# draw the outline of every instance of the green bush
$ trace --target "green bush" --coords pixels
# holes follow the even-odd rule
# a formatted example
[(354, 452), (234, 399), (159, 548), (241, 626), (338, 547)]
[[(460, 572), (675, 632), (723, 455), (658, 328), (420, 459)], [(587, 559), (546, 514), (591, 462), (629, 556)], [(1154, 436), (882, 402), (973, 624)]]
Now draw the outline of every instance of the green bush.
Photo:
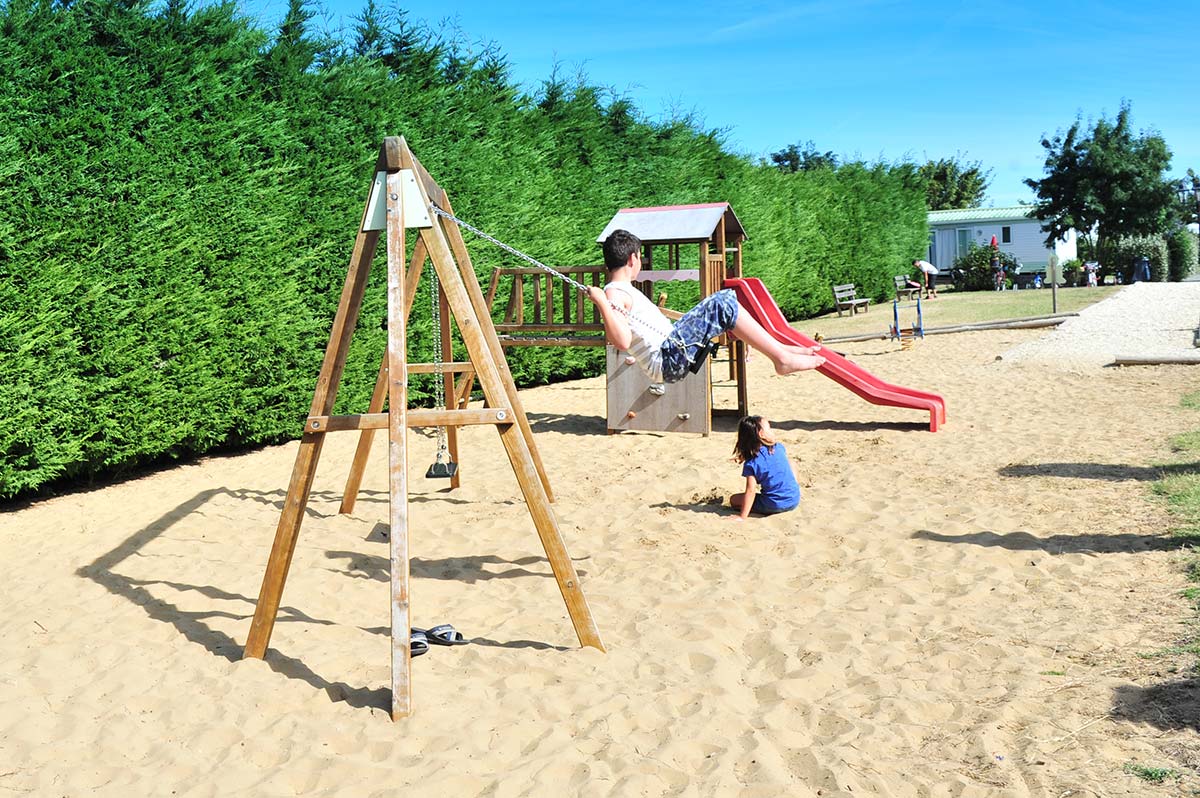
[(1006, 274), (1006, 285), (1011, 285), (1011, 279), (1018, 271), (1019, 265), (1015, 257), (1009, 253), (995, 250), (991, 247), (972, 244), (967, 252), (957, 258), (954, 262), (953, 268), (956, 284), (960, 284), (964, 290), (992, 290), (995, 286), (994, 272), (991, 267), (991, 261), (994, 254), (998, 256)]
[(1181, 281), (1200, 271), (1198, 260), (1198, 255), (1200, 248), (1197, 235), (1184, 227), (1180, 227), (1166, 239), (1169, 253), (1168, 279), (1173, 282)]
[(1067, 285), (1071, 286), (1080, 285), (1083, 273), (1083, 259), (1079, 258), (1075, 258), (1065, 261), (1061, 266), (1061, 280)]
[(1167, 245), (1165, 239), (1159, 236), (1137, 236), (1111, 240), (1104, 246), (1104, 258), (1101, 262), (1101, 275), (1118, 274), (1122, 282), (1129, 283), (1132, 279), (1136, 260), (1143, 256), (1148, 258), (1150, 262), (1151, 281), (1163, 281), (1167, 279), (1169, 258)]

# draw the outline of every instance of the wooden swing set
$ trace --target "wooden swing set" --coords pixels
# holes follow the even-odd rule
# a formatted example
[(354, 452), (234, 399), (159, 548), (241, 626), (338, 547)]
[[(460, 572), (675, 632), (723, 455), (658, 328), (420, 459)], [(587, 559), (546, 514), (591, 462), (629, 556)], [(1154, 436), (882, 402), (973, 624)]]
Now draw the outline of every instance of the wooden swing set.
[[(581, 645), (605, 650), (564, 543), (552, 504), (553, 494), (489, 310), (457, 223), (448, 196), (416, 159), (403, 137), (389, 137), (383, 142), (297, 456), (244, 651), (244, 657), (264, 658), (327, 432), (360, 430), (360, 439), (347, 482), (340, 512), (352, 511), (375, 430), (388, 430), (392, 718), (397, 720), (412, 713), (410, 632), (407, 427), (436, 427), (446, 430), (447, 444), (439, 443), (439, 463), (446, 448), (452, 462), (457, 460), (457, 426), (487, 423), (497, 428)], [(387, 347), (367, 413), (352, 415), (331, 415), (381, 232), (385, 236), (387, 271)], [(408, 363), (406, 325), (426, 260), (432, 263), (439, 351), (436, 363)], [(408, 376), (417, 373), (437, 373), (444, 388), (445, 407), (426, 410), (407, 408)], [(470, 360), (450, 363), (452, 314)], [(477, 377), (486, 402), (483, 408), (467, 409), (467, 400)], [(420, 231), (405, 270), (406, 228)], [(451, 486), (458, 486), (458, 474), (453, 472)]]

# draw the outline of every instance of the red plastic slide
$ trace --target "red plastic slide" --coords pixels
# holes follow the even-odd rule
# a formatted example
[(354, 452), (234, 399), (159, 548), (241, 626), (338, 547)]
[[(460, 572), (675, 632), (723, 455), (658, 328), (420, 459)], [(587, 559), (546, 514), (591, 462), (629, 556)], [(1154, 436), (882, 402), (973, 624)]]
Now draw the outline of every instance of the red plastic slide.
[[(935, 432), (946, 419), (945, 403), (942, 397), (936, 394), (898, 386), (885, 382), (838, 353), (823, 347), (820, 353), (827, 361), (817, 370), (872, 404), (929, 410), (930, 418), (930, 430)], [(773, 298), (758, 278), (726, 279), (723, 286), (734, 290), (741, 305), (776, 339), (785, 343), (801, 346), (817, 345), (816, 341), (790, 327)]]

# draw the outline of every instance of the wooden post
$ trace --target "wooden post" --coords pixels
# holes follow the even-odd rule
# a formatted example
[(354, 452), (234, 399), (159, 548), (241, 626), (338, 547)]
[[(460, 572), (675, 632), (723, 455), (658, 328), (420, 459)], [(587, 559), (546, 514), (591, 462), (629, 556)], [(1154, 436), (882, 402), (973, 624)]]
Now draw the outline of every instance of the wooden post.
[[(524, 433), (519, 423), (497, 428), (556, 579), (580, 643), (603, 651), (604, 647), (580, 586), (578, 576), (566, 551), (551, 504)], [(491, 344), (499, 350), (499, 342), (495, 335), (485, 336), (485, 328), (491, 328), (490, 317), (479, 318), (466, 285), (474, 284), (481, 305), (483, 297), (472, 269), (463, 262), (457, 269), (441, 223), (420, 231), (456, 319), (488, 404), (492, 407), (503, 406), (515, 388), (506, 369), (501, 371), (498, 363), (504, 359), (494, 357)], [(513, 406), (516, 415), (521, 418), (525, 412)], [(417, 170), (423, 171), (414, 157), (412, 162)], [(413, 157), (406, 151), (405, 160)]]
[[(450, 312), (444, 291), (438, 291), (441, 347), (440, 357), (443, 364), (451, 362), (453, 358), (453, 343), (451, 337), (451, 325)], [(444, 405), (447, 410), (459, 410), (453, 371), (443, 371), (442, 376)], [(459, 459), (457, 432), (457, 426), (452, 425), (445, 428), (449, 458), (451, 462), (458, 463)], [(460, 469), (456, 469), (450, 479), (450, 486), (452, 490), (461, 486)]]
[(407, 459), (407, 367), (406, 310), (403, 271), (405, 243), (401, 175), (398, 171), (387, 175), (388, 358), (389, 454), (389, 540), (391, 631), (392, 717), (398, 719), (411, 713), (411, 678), (409, 571)]
[[(246, 657), (262, 658), (265, 654), (274, 626), (284, 586), (323, 445), (325, 432), (305, 432), (302, 436), (284, 504), (244, 651)], [(365, 230), (369, 209), (369, 201), (364, 208), (346, 278), (312, 401), (309, 415), (328, 415), (332, 410), (366, 286), (370, 268), (379, 237), (378, 232)], [(386, 140), (376, 164), (377, 171), (386, 168), (395, 153)]]

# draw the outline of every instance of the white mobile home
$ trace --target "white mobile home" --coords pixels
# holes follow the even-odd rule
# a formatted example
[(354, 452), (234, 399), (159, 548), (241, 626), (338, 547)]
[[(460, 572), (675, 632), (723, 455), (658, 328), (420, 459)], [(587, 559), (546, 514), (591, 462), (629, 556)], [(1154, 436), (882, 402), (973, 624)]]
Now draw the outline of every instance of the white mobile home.
[(1057, 254), (1060, 263), (1077, 257), (1076, 232), (1071, 230), (1051, 248), (1045, 247), (1045, 235), (1038, 220), (1030, 216), (1032, 206), (931, 211), (927, 214), (930, 232), (928, 260), (943, 272), (949, 271), (958, 255), (966, 253), (971, 245), (988, 246), (994, 235), (999, 249), (1012, 255), (1022, 264), (1021, 275), (1045, 273), (1050, 254)]

